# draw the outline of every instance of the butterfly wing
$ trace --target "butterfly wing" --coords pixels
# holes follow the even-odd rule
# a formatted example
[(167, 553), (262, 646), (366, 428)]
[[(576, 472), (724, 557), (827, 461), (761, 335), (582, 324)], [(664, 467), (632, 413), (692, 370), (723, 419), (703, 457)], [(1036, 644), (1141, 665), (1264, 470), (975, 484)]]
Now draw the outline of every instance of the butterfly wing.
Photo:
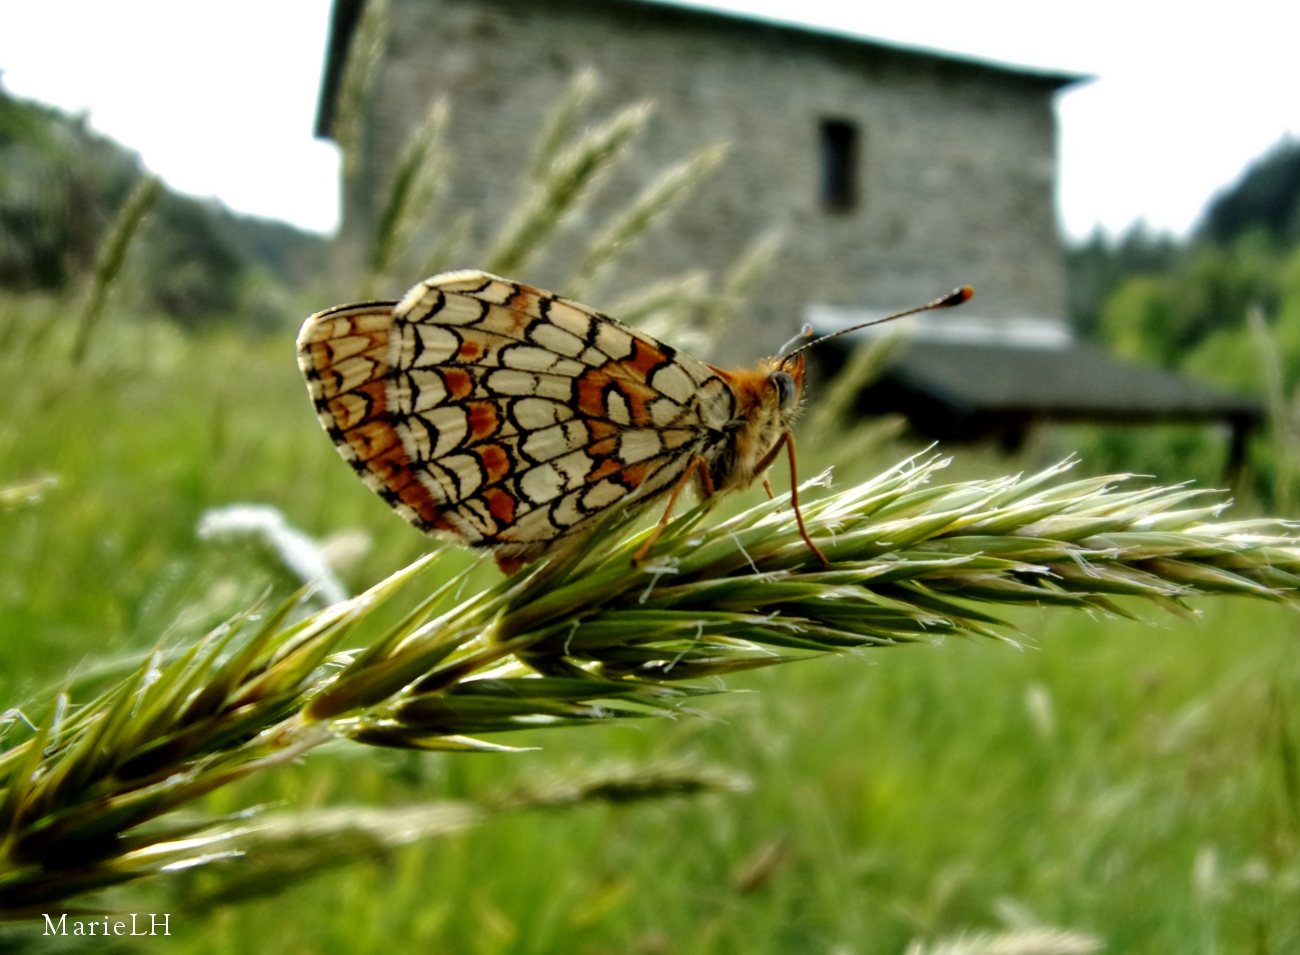
[(595, 310), (540, 290), (475, 270), (438, 275), (416, 286), (398, 303), (372, 303), (328, 310), (309, 318), (299, 337), (299, 359), (323, 426), (364, 481), (416, 527), (473, 545), (499, 548), (498, 560), (511, 568), (583, 536), (610, 507), (642, 504), (673, 485), (697, 453), (711, 459), (720, 449), (735, 411), (733, 393), (713, 369)]

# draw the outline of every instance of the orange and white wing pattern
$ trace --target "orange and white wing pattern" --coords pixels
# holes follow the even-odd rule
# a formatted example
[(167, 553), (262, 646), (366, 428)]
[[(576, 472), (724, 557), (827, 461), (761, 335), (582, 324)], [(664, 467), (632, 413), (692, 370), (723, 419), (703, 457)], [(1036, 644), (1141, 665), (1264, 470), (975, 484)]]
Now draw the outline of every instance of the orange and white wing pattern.
[(343, 456), (372, 488), (417, 528), (473, 545), (496, 548), (503, 569), (511, 570), (564, 543), (579, 540), (609, 508), (644, 502), (673, 486), (696, 455), (712, 460), (723, 446), (736, 411), (732, 390), (712, 368), (592, 309), (543, 291), (474, 270), (437, 275), (412, 288), (400, 303), (371, 303), (330, 309), (308, 318), (298, 338), (299, 359), (321, 422)]

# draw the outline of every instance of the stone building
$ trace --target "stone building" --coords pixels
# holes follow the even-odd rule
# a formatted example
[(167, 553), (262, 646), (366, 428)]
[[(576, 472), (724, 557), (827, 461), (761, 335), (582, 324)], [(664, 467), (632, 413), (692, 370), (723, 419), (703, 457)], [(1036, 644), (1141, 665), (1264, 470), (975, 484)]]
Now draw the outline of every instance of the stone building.
[[(390, 37), (377, 74), (360, 174), (344, 196), (344, 237), (370, 235), (378, 197), (409, 132), (440, 96), (451, 101), (450, 133), (457, 156), (446, 217), (474, 209), (481, 241), (518, 201), (533, 142), (578, 70), (593, 68), (601, 80), (589, 112), (599, 117), (637, 100), (652, 99), (656, 109), (643, 135), (588, 211), (595, 223), (629, 200), (658, 171), (716, 142), (731, 144), (725, 164), (618, 264), (618, 280), (632, 287), (701, 267), (720, 274), (758, 234), (777, 226), (786, 237), (777, 266), (714, 360), (729, 364), (772, 353), (808, 318), (822, 331), (929, 300), (959, 284), (978, 289), (959, 326), (923, 329), (863, 401), (864, 412), (903, 411), (920, 433), (952, 441), (994, 437), (1013, 448), (1032, 424), (1045, 419), (1106, 421), (1219, 420), (1232, 425), (1232, 462), (1240, 462), (1247, 434), (1261, 419), (1257, 402), (1126, 363), (1073, 339), (1066, 324), (1064, 259), (1055, 214), (1056, 132), (1052, 98), (1081, 77), (1030, 70), (651, 0), (390, 0)], [(336, 0), (318, 116), (318, 136), (332, 136), (337, 94), (364, 0)], [(559, 289), (579, 248), (560, 240), (549, 256), (516, 278)], [(606, 284), (583, 297), (598, 308), (621, 296)]]
[[(480, 230), (512, 209), (536, 133), (579, 69), (592, 67), (600, 79), (590, 112), (598, 117), (632, 101), (652, 99), (656, 110), (641, 139), (594, 204), (593, 219), (628, 199), (656, 171), (718, 141), (731, 144), (724, 166), (619, 266), (619, 277), (635, 284), (699, 267), (723, 271), (756, 235), (776, 225), (786, 237), (778, 268), (752, 312), (757, 334), (745, 337), (743, 352), (771, 350), (798, 328), (808, 303), (889, 308), (922, 302), (961, 283), (977, 287), (982, 315), (1060, 317), (1064, 303), (1063, 262), (1054, 213), (1055, 127), (1052, 95), (1077, 77), (1019, 69), (791, 26), (640, 0), (391, 0), (390, 41), (379, 71), (361, 181), (345, 198), (345, 232), (367, 227), (382, 178), (435, 97), (449, 97), (457, 159), (450, 216), (461, 206), (479, 210)], [(330, 136), (339, 81), (361, 6), (359, 0), (337, 0), (317, 133)], [(553, 285), (564, 275), (561, 261), (550, 261), (521, 278)]]

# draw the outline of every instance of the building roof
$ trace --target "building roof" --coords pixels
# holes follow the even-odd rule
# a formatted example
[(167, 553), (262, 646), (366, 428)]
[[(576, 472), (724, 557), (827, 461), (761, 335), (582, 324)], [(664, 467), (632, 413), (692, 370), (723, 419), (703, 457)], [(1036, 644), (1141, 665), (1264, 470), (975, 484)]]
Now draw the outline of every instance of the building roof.
[[(1256, 397), (1223, 391), (1165, 370), (1121, 359), (1092, 344), (1077, 340), (1065, 322), (1038, 318), (991, 318), (969, 313), (928, 312), (900, 322), (905, 344), (880, 376), (860, 393), (857, 408), (862, 414), (904, 414), (918, 432), (939, 440), (973, 440), (1019, 433), (1034, 420), (1065, 420), (1102, 422), (1225, 421), (1247, 431), (1262, 421), (1264, 409)], [(832, 332), (889, 314), (878, 310), (811, 306), (806, 314), (817, 332)], [(834, 354), (821, 356), (831, 371), (843, 362), (853, 344), (890, 334), (900, 326), (884, 325), (856, 331), (829, 345)]]
[(1122, 360), (1089, 343), (1075, 342), (1063, 348), (1029, 348), (998, 344), (964, 344), (923, 341), (907, 345), (882, 379), (892, 389), (924, 395), (950, 409), (954, 415), (992, 414), (1049, 418), (1135, 421), (1219, 419), (1237, 417), (1260, 418), (1264, 411), (1256, 398), (1214, 388), (1165, 370)]
[[(956, 65), (978, 71), (986, 71), (1038, 84), (1054, 90), (1088, 79), (1086, 75), (1021, 67), (933, 50), (911, 47), (806, 25), (778, 21), (730, 12), (687, 7), (667, 0), (528, 0), (533, 5), (542, 2), (575, 6), (616, 6), (635, 9), (639, 15), (673, 23), (721, 24), (732, 30), (741, 27), (760, 33), (809, 37), (833, 44)], [(366, 0), (334, 0), (329, 40), (317, 108), (316, 135), (324, 139), (332, 136), (335, 107), (352, 38), (360, 19)]]

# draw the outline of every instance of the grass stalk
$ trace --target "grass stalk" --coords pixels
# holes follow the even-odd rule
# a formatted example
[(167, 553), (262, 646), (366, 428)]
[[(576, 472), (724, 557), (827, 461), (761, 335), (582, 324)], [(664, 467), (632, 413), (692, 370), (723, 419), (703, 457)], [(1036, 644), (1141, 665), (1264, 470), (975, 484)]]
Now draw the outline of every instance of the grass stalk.
[(1297, 447), (1297, 420), (1294, 416), (1294, 408), (1300, 405), (1300, 390), (1297, 390), (1294, 402), (1288, 402), (1285, 391), (1284, 378), (1279, 350), (1269, 329), (1261, 307), (1256, 304), (1247, 309), (1247, 323), (1256, 352), (1263, 382), (1276, 454), (1274, 484), (1274, 501), (1281, 513), (1289, 515), (1293, 512), (1296, 478), (1300, 463), (1300, 451)]
[(360, 169), (363, 152), (366, 108), (370, 100), (388, 39), (389, 23), (388, 0), (366, 0), (360, 19), (352, 39), (342, 77), (335, 110), (334, 137), (340, 148), (345, 182), (354, 181)]
[(609, 313), (625, 323), (644, 327), (650, 321), (664, 315), (675, 315), (693, 312), (706, 304), (709, 298), (709, 273), (702, 269), (692, 269), (673, 277), (654, 282), (644, 287), (636, 289), (610, 306)]
[(529, 180), (535, 184), (542, 184), (549, 176), (554, 162), (574, 133), (580, 116), (596, 85), (596, 73), (586, 68), (575, 75), (567, 91), (548, 116), (542, 131), (538, 138), (529, 172)]
[(376, 286), (400, 264), (414, 235), (445, 186), (450, 156), (441, 144), (449, 112), (446, 99), (438, 99), (432, 106), (424, 122), (413, 130), (405, 145), (389, 187), (384, 207), (377, 222), (369, 275), (362, 293), (363, 300), (376, 295)]
[[(529, 789), (505, 792), (476, 801), (442, 801), (394, 807), (343, 806), (296, 812), (248, 813), (216, 820), (195, 820), (192, 831), (170, 831), (171, 845), (157, 844), (136, 851), (140, 861), (157, 875), (169, 875), (179, 908), (191, 914), (246, 900), (264, 900), (335, 869), (368, 860), (391, 860), (394, 851), (402, 846), (464, 832), (502, 815), (526, 811), (558, 810), (596, 803), (626, 804), (716, 793), (748, 791), (747, 778), (715, 767), (683, 765), (650, 765), (638, 768), (616, 767), (559, 779)], [(215, 860), (201, 867), (167, 868), (178, 856), (185, 857), (201, 847)]]
[(86, 356), (92, 335), (100, 319), (109, 294), (120, 275), (133, 239), (138, 233), (145, 217), (162, 192), (162, 181), (155, 176), (146, 176), (138, 182), (115, 217), (99, 247), (87, 297), (78, 317), (77, 329), (71, 354), (74, 365), (80, 365)]
[(517, 274), (578, 202), (589, 194), (598, 176), (616, 160), (624, 148), (645, 125), (651, 109), (647, 102), (624, 109), (607, 122), (587, 133), (579, 141), (556, 156), (544, 177), (535, 183), (516, 214), (506, 222), (492, 243), (486, 258), (486, 270), (500, 274)]
[(688, 192), (721, 163), (727, 153), (725, 145), (714, 145), (703, 150), (693, 157), (667, 169), (654, 180), (591, 241), (574, 274), (567, 283), (564, 294), (579, 299), (600, 272), (642, 235), (670, 209), (680, 202)]
[(861, 485), (812, 499), (821, 478), (803, 487), (807, 528), (831, 563), (824, 567), (802, 542), (786, 494), (723, 521), (711, 520), (707, 502), (674, 520), (639, 567), (630, 558), (647, 535), (613, 518), (582, 555), (562, 564), (540, 563), (459, 603), (454, 579), (360, 651), (339, 652), (355, 625), (427, 565), (425, 558), (357, 597), (291, 623), (294, 601), (269, 614), (256, 607), (169, 661), (158, 653), (97, 699), (50, 707), (33, 734), (12, 726), (0, 765), (0, 915), (11, 917), (154, 872), (159, 858), (174, 867), (207, 865), (211, 845), (188, 845), (178, 836), (143, 827), (230, 781), (292, 759), (331, 739), (428, 751), (502, 750), (482, 736), (516, 729), (586, 725), (670, 715), (697, 697), (722, 692), (721, 684), (700, 680), (810, 657), (962, 635), (1014, 640), (1016, 633), (997, 608), (1050, 605), (1132, 616), (1131, 597), (1186, 612), (1197, 595), (1241, 595), (1294, 604), (1300, 591), (1300, 547), (1289, 528), (1271, 520), (1222, 522), (1224, 503), (1190, 487), (1146, 487), (1125, 476), (1059, 482), (1069, 462), (1033, 475), (949, 484), (932, 483), (945, 459), (911, 459)]
[(1093, 935), (1051, 927), (1028, 927), (995, 933), (983, 932), (946, 937), (929, 944), (918, 940), (911, 942), (904, 955), (1089, 955), (1104, 948), (1103, 941)]

